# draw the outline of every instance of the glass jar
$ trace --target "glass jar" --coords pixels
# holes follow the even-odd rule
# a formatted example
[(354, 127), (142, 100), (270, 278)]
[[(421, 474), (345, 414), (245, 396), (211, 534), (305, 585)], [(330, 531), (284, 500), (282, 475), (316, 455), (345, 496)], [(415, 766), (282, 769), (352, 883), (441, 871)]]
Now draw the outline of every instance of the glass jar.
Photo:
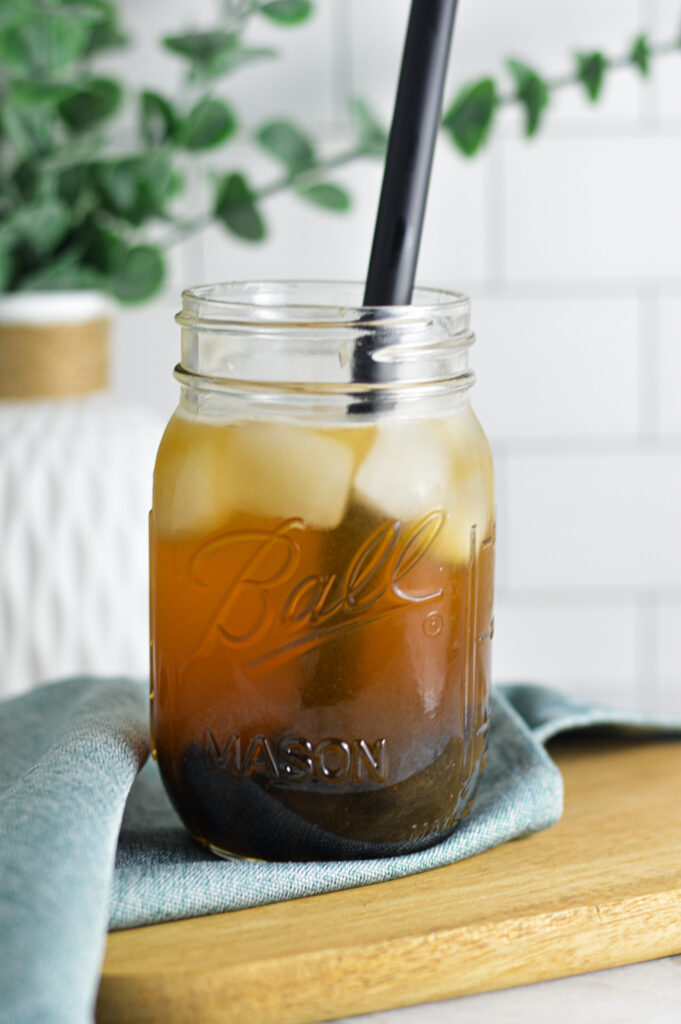
[(277, 282), (213, 285), (186, 290), (177, 322), (182, 326), (181, 399), (161, 442), (155, 469), (151, 531), (152, 744), (167, 791), (191, 834), (220, 855), (276, 860), (331, 859), (384, 856), (424, 849), (450, 834), (471, 805), (485, 760), (492, 626), (494, 535), (493, 471), (489, 445), (469, 403), (470, 306), (465, 295), (417, 288), (411, 307), (362, 308), (361, 285)]

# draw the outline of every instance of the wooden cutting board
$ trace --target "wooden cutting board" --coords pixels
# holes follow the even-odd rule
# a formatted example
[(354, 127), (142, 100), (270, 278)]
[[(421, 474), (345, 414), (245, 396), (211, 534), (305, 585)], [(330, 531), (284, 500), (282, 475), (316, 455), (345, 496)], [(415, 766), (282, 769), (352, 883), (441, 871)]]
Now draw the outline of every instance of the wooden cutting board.
[(550, 750), (563, 771), (566, 787), (566, 810), (560, 823), (546, 831), (502, 846), (458, 864), (387, 883), (231, 913), (113, 933), (109, 937), (98, 1004), (100, 1024), (299, 1024), (527, 983), (681, 952), (681, 743), (582, 738), (554, 742)]

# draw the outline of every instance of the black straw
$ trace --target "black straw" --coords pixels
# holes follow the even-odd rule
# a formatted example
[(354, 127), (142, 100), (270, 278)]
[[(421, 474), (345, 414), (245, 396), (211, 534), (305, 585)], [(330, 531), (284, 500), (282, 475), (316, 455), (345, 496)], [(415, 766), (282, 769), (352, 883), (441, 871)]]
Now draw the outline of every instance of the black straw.
[(376, 225), (364, 297), (364, 306), (410, 304), (412, 295), (435, 142), (440, 123), (443, 91), (457, 0), (412, 0), (411, 8), (388, 147)]

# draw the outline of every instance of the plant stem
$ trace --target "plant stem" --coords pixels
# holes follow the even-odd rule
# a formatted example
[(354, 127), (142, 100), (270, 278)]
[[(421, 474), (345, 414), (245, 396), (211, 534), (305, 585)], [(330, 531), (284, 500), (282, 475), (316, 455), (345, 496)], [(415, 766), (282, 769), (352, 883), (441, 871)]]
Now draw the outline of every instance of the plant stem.
[[(681, 39), (675, 39), (656, 44), (651, 44), (649, 48), (650, 59), (681, 51)], [(566, 74), (544, 80), (550, 93), (579, 83), (579, 77), (573, 73)], [(618, 70), (636, 65), (629, 55), (619, 57), (607, 60), (607, 70)], [(510, 105), (518, 101), (517, 93), (509, 93), (499, 96), (499, 105)]]
[[(318, 162), (312, 167), (278, 178), (254, 191), (254, 199), (259, 200), (267, 199), (292, 187), (308, 179), (315, 179), (329, 171), (348, 164), (368, 154), (361, 146), (355, 145), (325, 160)], [(206, 212), (191, 221), (174, 221), (174, 231), (159, 243), (162, 248), (169, 248), (183, 241), (214, 223), (213, 213)]]
[[(254, 191), (254, 199), (264, 200), (295, 186), (308, 179), (315, 179), (329, 171), (353, 162), (362, 157), (371, 155), (361, 145), (353, 145), (335, 156), (320, 162), (309, 168), (280, 177)], [(191, 221), (174, 221), (174, 231), (159, 244), (164, 248), (168, 248), (203, 230), (214, 222), (211, 212), (206, 212)], [(650, 59), (681, 51), (681, 39), (677, 38), (648, 46)], [(546, 79), (546, 85), (550, 93), (578, 84), (580, 80), (577, 74), (570, 73)], [(630, 54), (607, 60), (607, 68), (616, 70), (636, 65)], [(519, 101), (516, 93), (508, 93), (500, 96), (498, 101), (499, 105), (510, 105)]]
[(265, 199), (298, 184), (308, 178), (316, 178), (322, 174), (352, 162), (361, 157), (367, 155), (366, 151), (360, 146), (353, 146), (331, 158), (317, 163), (313, 166), (302, 171), (279, 178), (255, 191), (255, 199)]

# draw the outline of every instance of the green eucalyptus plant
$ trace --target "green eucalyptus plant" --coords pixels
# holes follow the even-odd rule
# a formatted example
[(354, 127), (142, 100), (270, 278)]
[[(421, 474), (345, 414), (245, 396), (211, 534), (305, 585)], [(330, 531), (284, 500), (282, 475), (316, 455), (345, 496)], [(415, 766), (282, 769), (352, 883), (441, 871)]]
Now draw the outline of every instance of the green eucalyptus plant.
[(681, 51), (681, 33), (674, 39), (653, 45), (646, 33), (639, 33), (626, 53), (612, 59), (599, 51), (579, 52), (574, 55), (574, 66), (571, 72), (557, 78), (545, 78), (535, 69), (516, 59), (507, 59), (506, 66), (512, 89), (504, 92), (496, 80), (490, 77), (483, 78), (462, 88), (445, 114), (442, 124), (456, 146), (467, 156), (474, 156), (487, 141), (495, 114), (501, 106), (520, 105), (525, 117), (525, 135), (530, 138), (537, 133), (553, 94), (560, 90), (577, 85), (582, 87), (588, 101), (594, 104), (601, 96), (608, 72), (629, 67), (635, 67), (643, 77), (649, 76), (651, 61), (656, 57)]
[[(153, 91), (134, 92), (96, 70), (97, 58), (105, 51), (127, 44), (112, 0), (2, 0), (0, 7), (0, 290), (91, 288), (107, 291), (122, 301), (138, 301), (155, 294), (163, 281), (165, 258), (158, 236), (162, 224), (176, 224), (176, 202), (183, 192), (189, 163), (207, 150), (221, 148), (238, 134), (238, 118), (231, 104), (215, 95), (216, 81), (248, 63), (275, 55), (272, 50), (247, 47), (242, 38), (246, 21), (254, 15), (286, 27), (305, 21), (313, 11), (312, 0), (232, 0), (224, 3), (222, 24), (214, 31), (167, 36), (162, 45), (186, 63), (189, 101), (178, 102)], [(243, 238), (260, 238), (265, 231), (243, 175), (234, 172), (218, 175), (210, 214)], [(136, 126), (128, 139), (119, 129), (129, 127), (131, 112)]]
[[(290, 29), (304, 22), (315, 12), (312, 0), (222, 0), (219, 24), (213, 29), (166, 36), (161, 45), (185, 64), (185, 86), (179, 99), (154, 90), (135, 91), (97, 70), (98, 56), (128, 43), (112, 0), (2, 0), (0, 7), (0, 291), (81, 288), (102, 289), (124, 302), (140, 301), (156, 293), (163, 281), (166, 249), (176, 241), (215, 222), (243, 241), (257, 242), (266, 236), (263, 202), (278, 192), (291, 189), (305, 202), (342, 214), (352, 203), (346, 190), (328, 177), (334, 169), (362, 157), (383, 157), (387, 139), (385, 130), (361, 98), (349, 101), (355, 137), (344, 149), (328, 158), (310, 135), (288, 119), (272, 119), (247, 135), (232, 104), (221, 92), (225, 79), (246, 65), (276, 56), (272, 49), (247, 45), (244, 30), (253, 17)], [(554, 91), (580, 82), (592, 102), (598, 99), (608, 70), (633, 64), (645, 75), (654, 56), (680, 49), (679, 39), (655, 46), (640, 34), (626, 55), (613, 60), (598, 52), (576, 55), (574, 73), (551, 81), (518, 60), (507, 61), (512, 86), (506, 94), (494, 78), (485, 78), (463, 87), (444, 113), (443, 129), (460, 152), (473, 157), (488, 139), (495, 114), (502, 105), (521, 104), (529, 137), (537, 133)], [(231, 165), (229, 144), (244, 136), (281, 164), (281, 172), (273, 181), (257, 187), (242, 168)], [(205, 182), (205, 208), (189, 220), (180, 214), (193, 164)], [(207, 166), (207, 152), (216, 154), (212, 166)]]

